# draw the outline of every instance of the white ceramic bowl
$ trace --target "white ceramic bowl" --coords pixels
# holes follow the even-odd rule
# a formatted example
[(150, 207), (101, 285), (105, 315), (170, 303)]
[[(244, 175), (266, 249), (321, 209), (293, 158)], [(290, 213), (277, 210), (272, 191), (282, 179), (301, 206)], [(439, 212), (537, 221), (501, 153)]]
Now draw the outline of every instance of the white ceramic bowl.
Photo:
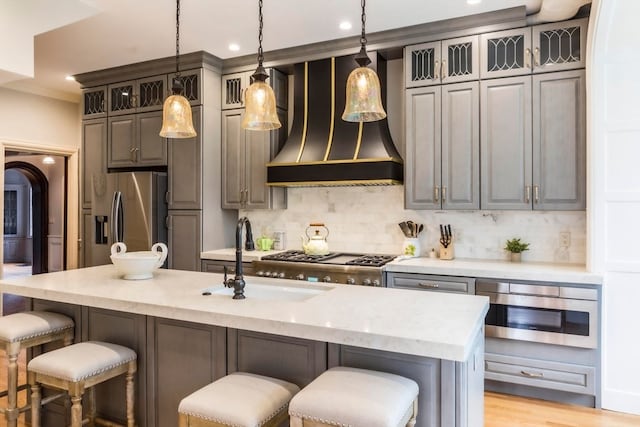
[(126, 245), (123, 243), (113, 243), (111, 250), (111, 259), (119, 273), (124, 279), (131, 280), (139, 280), (153, 278), (153, 271), (162, 266), (168, 254), (168, 248), (162, 243), (157, 243), (152, 246), (151, 251), (146, 251), (126, 252)]

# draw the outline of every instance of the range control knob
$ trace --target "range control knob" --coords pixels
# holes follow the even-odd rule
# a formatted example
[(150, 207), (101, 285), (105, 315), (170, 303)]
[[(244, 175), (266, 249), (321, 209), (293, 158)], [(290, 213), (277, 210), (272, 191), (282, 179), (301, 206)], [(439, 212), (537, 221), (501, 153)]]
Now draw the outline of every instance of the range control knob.
[(374, 279), (372, 283), (373, 283), (373, 286), (378, 287), (382, 286), (381, 285), (380, 281), (378, 279)]
[(278, 275), (279, 278), (285, 278), (285, 274), (284, 272), (280, 272)]
[(261, 270), (259, 271), (257, 271), (256, 274), (257, 276), (261, 277), (265, 275), (265, 273)]
[(332, 282), (331, 281), (331, 277), (330, 276), (326, 276), (322, 278), (323, 282), (328, 283)]
[(371, 286), (372, 284), (370, 279), (364, 279), (362, 284), (365, 286)]
[(354, 285), (355, 283), (355, 279), (350, 277), (349, 277), (346, 282), (346, 283), (350, 285)]
[(272, 272), (268, 271), (266, 272), (265, 272), (264, 276), (267, 277), (271, 277), (271, 273)]
[(304, 280), (305, 278), (305, 276), (301, 273), (297, 275), (294, 277), (298, 280)]

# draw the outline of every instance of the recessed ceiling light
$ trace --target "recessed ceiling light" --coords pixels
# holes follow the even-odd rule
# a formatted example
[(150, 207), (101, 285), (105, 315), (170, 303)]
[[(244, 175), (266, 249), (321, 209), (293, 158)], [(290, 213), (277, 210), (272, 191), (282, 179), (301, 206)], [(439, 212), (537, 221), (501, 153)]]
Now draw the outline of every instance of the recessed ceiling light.
[(346, 21), (342, 21), (339, 25), (339, 28), (342, 30), (349, 30), (353, 27), (352, 26), (351, 22)]
[(65, 76), (65, 80), (70, 81), (74, 81), (76, 80), (74, 76), (70, 75), (66, 75), (68, 76)]
[(55, 159), (51, 156), (46, 156), (42, 159), (42, 163), (45, 164), (55, 164)]
[(467, 0), (467, 4), (472, 5), (473, 5), (481, 3), (482, 0)]
[(240, 47), (239, 45), (235, 43), (231, 43), (230, 45), (229, 43), (228, 49), (231, 51), (239, 51)]

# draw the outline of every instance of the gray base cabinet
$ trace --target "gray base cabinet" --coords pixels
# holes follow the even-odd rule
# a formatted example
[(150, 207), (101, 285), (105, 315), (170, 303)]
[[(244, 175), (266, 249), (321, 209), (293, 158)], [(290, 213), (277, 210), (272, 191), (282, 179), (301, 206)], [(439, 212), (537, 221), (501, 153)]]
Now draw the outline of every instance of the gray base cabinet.
[(148, 318), (150, 345), (148, 349), (151, 373), (147, 383), (150, 393), (148, 408), (149, 426), (166, 427), (174, 427), (178, 425), (178, 405), (182, 399), (196, 390), (226, 375), (226, 357), (225, 353), (226, 343), (225, 328), (159, 318)]

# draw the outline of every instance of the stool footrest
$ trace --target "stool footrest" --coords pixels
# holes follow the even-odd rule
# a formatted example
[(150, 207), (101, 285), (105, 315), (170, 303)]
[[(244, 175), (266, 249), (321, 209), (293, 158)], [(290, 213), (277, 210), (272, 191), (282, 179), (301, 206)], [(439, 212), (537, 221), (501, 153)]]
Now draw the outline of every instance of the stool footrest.
[[(28, 384), (25, 383), (18, 386), (16, 390), (17, 390), (17, 392), (27, 389), (28, 389)], [(4, 397), (8, 395), (8, 390), (2, 390), (4, 391), (0, 391), (0, 398)]]

